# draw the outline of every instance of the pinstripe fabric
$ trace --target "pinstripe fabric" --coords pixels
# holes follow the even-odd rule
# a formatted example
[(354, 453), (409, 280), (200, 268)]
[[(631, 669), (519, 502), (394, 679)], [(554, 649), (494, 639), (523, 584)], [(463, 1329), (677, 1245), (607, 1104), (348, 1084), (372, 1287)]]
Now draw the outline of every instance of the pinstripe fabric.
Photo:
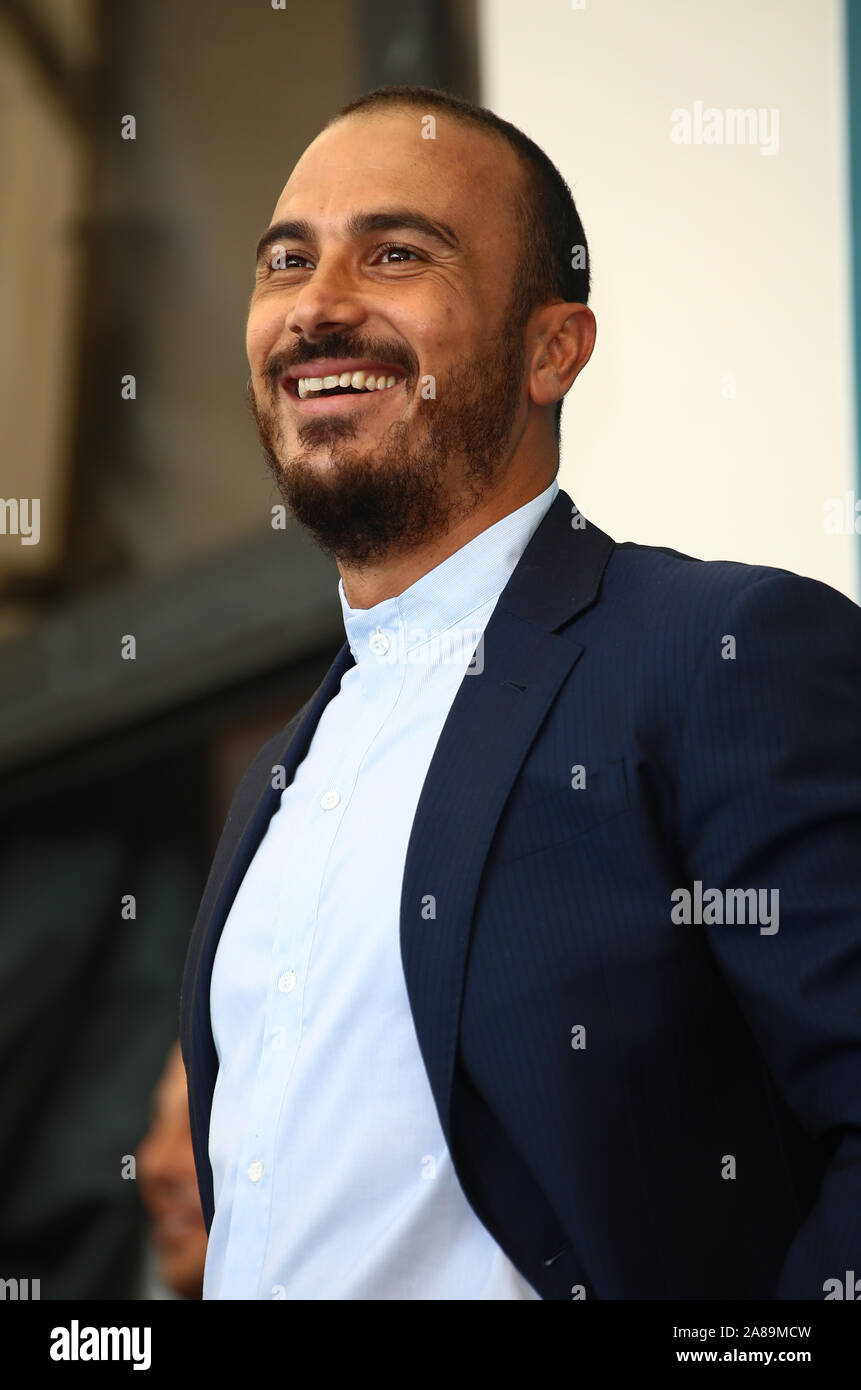
[[(401, 951), (416, 1031), (445, 1136), (467, 1198), (503, 1248), (544, 1298), (823, 1298), (825, 1282), (861, 1265), (861, 611), (828, 586), (773, 569), (693, 558), (612, 540), (591, 523), (577, 530), (571, 499), (561, 490), (501, 595), (484, 635), (484, 673), (463, 682), (442, 732), (416, 810), (401, 891)], [(210, 963), (230, 904), (279, 796), (267, 790), (270, 767), (281, 761), (291, 776), (351, 656), (345, 647), (309, 705), (258, 756), (236, 793), (192, 935), (182, 993), (182, 1035), (203, 1212), (211, 1222), (213, 1197), (205, 1143), (216, 1064), (208, 1016)], [(766, 935), (755, 922), (673, 922), (673, 894), (698, 882), (703, 890), (759, 889), (780, 905), (778, 929)]]

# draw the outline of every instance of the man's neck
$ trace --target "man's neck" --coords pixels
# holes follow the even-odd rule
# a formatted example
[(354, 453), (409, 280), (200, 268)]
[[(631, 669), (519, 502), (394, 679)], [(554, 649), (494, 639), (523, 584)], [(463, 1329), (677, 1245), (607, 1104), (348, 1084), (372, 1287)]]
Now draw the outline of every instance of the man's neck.
[(418, 580), (499, 520), (533, 500), (550, 486), (554, 474), (537, 483), (530, 479), (520, 480), (516, 486), (505, 485), (444, 533), (407, 552), (384, 558), (368, 566), (354, 566), (338, 563), (347, 602), (351, 609), (366, 609), (401, 594)]

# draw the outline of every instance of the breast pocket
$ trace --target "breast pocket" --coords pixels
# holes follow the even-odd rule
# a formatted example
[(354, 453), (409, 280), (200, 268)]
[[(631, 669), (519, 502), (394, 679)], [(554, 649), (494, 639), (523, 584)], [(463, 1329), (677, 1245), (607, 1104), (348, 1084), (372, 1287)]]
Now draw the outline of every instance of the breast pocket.
[(593, 770), (586, 768), (585, 786), (573, 788), (569, 781), (552, 791), (530, 800), (528, 789), (516, 790), (501, 818), (494, 844), (498, 856), (507, 862), (527, 856), (580, 836), (606, 821), (627, 811), (630, 805), (625, 759), (622, 758)]

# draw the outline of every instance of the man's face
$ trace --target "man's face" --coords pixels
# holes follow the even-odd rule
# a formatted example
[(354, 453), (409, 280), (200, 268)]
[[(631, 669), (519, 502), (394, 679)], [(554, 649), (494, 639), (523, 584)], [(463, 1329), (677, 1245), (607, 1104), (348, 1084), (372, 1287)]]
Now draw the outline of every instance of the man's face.
[[(399, 108), (349, 117), (318, 136), (299, 160), (276, 206), (270, 226), (275, 238), (261, 253), (249, 309), (246, 344), (250, 367), (249, 398), (270, 469), (289, 507), (325, 550), (356, 566), (415, 548), (470, 512), (503, 477), (526, 418), (523, 322), (512, 322), (511, 291), (519, 242), (513, 199), (521, 177), (514, 155), (503, 142), (438, 116), (435, 139), (424, 139), (421, 111)], [(337, 377), (340, 393), (347, 374), (360, 369), (395, 385), (341, 394), (306, 393), (298, 379)]]

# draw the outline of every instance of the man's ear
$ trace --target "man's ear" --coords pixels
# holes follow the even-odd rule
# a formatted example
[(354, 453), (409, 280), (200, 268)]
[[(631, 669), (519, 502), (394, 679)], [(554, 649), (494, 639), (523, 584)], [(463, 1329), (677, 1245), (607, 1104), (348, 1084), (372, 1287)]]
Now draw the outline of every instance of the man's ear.
[(562, 398), (591, 357), (596, 337), (596, 321), (592, 310), (585, 304), (560, 302), (542, 307), (540, 321), (537, 327), (539, 339), (530, 378), (530, 396), (535, 404), (550, 405)]

